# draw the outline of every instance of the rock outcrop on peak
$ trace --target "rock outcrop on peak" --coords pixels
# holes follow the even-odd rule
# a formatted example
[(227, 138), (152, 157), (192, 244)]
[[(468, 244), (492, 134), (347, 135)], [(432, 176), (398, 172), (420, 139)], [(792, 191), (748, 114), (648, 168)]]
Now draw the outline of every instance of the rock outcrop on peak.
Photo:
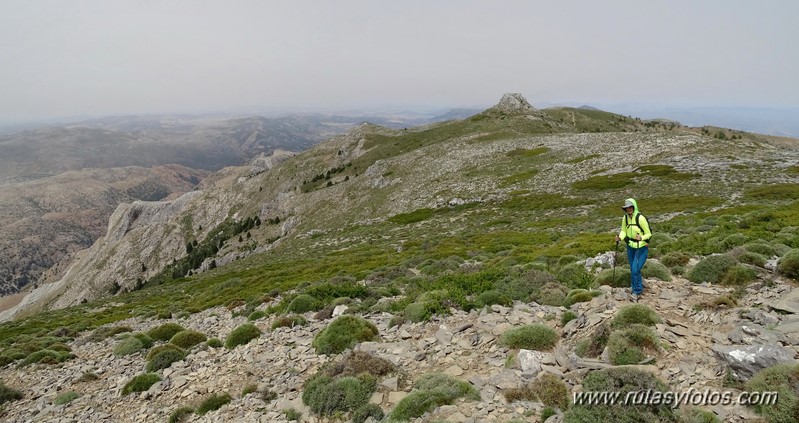
[(537, 112), (537, 109), (532, 106), (526, 99), (526, 98), (519, 93), (507, 93), (502, 96), (499, 102), (490, 109), (507, 113), (530, 113)]

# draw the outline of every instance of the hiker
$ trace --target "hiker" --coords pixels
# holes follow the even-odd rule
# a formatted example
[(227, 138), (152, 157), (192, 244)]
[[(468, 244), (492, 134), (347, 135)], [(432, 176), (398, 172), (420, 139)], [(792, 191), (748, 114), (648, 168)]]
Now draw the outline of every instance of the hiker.
[(652, 235), (648, 221), (645, 216), (640, 213), (635, 199), (629, 198), (625, 202), (622, 208), (625, 212), (622, 221), (621, 230), (616, 237), (616, 242), (623, 241), (627, 244), (627, 255), (630, 266), (631, 274), (631, 298), (636, 303), (643, 292), (643, 282), (641, 271), (648, 257), (648, 241)]

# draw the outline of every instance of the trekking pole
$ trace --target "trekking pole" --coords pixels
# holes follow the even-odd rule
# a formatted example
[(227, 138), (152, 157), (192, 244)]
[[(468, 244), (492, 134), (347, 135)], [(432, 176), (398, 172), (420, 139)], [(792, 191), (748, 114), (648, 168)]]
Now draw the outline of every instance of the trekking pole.
[(619, 243), (619, 241), (616, 241), (615, 244), (613, 259), (613, 273), (612, 280), (614, 284), (614, 286), (616, 282), (615, 277), (616, 272), (615, 271), (617, 258), (617, 254)]

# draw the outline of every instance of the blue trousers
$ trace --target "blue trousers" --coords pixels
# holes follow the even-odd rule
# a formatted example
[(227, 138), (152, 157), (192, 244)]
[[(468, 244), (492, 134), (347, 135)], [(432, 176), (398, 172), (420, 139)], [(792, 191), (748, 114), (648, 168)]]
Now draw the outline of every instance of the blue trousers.
[(632, 294), (640, 295), (643, 291), (643, 281), (641, 273), (641, 270), (645, 263), (648, 256), (648, 246), (640, 248), (633, 248), (628, 245), (627, 248), (627, 255), (630, 266), (631, 274), (631, 288)]

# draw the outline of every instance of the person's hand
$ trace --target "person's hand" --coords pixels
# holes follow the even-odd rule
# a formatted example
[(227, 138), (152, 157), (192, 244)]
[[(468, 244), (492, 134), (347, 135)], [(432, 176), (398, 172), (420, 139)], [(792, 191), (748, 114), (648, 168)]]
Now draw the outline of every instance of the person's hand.
[(615, 241), (618, 242), (620, 241), (620, 239), (619, 235), (616, 235), (615, 237)]
[(636, 234), (635, 239), (637, 240), (635, 241), (639, 241), (641, 240), (641, 236), (640, 234)]

